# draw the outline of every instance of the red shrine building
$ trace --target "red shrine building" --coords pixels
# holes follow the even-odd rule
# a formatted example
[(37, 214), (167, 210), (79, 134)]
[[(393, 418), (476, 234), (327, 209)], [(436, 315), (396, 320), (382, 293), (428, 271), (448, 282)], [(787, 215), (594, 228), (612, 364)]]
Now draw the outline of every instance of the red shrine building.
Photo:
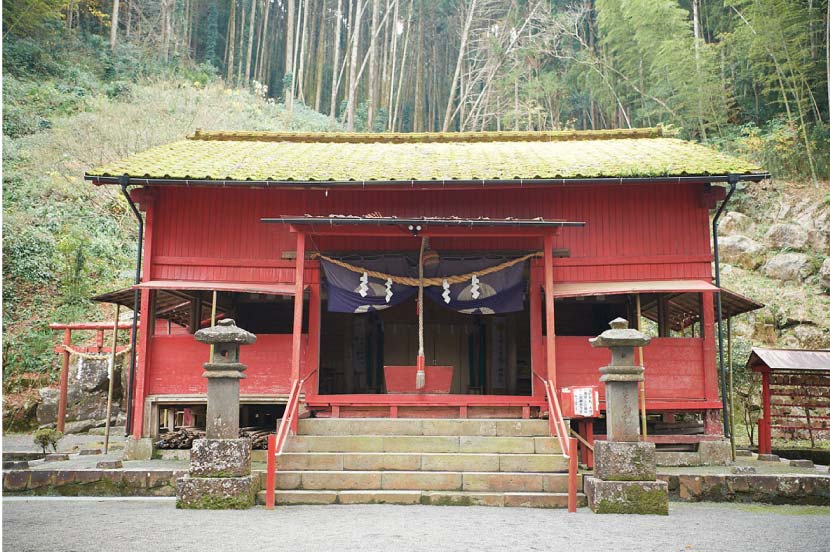
[(609, 362), (608, 350), (591, 348), (588, 341), (620, 316), (653, 338), (639, 358), (645, 368), (644, 400), (649, 422), (648, 438), (659, 444), (686, 444), (723, 437), (718, 357), (718, 320), (757, 308), (759, 304), (713, 284), (713, 239), (710, 215), (722, 208), (739, 181), (757, 182), (766, 177), (755, 165), (664, 134), (660, 128), (615, 131), (428, 134), (299, 134), (197, 131), (193, 136), (88, 172), (85, 178), (96, 185), (122, 186), (144, 228), (139, 251), (140, 281), (131, 289), (101, 295), (97, 299), (137, 307), (139, 318), (130, 389), (129, 432), (135, 437), (153, 437), (174, 426), (203, 424), (206, 384), (201, 369), (210, 352), (191, 335), (214, 319), (229, 318), (258, 337), (256, 343), (243, 348), (241, 361), (248, 366), (241, 384), (241, 425), (275, 425), (296, 387), (301, 411), (317, 417), (504, 418), (540, 417), (548, 411), (547, 388), (561, 399), (574, 387), (597, 386), (600, 412), (579, 426), (581, 433), (603, 434), (603, 396), (599, 368)]

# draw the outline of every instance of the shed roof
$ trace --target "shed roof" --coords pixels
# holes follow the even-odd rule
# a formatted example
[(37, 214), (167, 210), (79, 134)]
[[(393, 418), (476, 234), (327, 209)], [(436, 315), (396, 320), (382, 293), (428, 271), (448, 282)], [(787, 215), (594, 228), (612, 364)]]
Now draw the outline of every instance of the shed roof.
[(595, 131), (377, 134), (359, 133), (291, 133), (198, 131), (186, 139), (151, 149), (89, 171), (85, 178), (97, 183), (117, 183), (119, 176), (127, 175), (143, 184), (172, 184), (185, 182), (206, 185), (240, 183), (248, 185), (381, 182), (390, 183), (432, 182), (539, 181), (606, 178), (707, 177), (737, 174), (756, 181), (766, 175), (754, 164), (715, 151), (699, 144), (666, 136), (660, 127), (643, 129)]
[(794, 371), (830, 372), (830, 350), (812, 350), (778, 349), (754, 347), (747, 362), (748, 367), (754, 369), (764, 369)]

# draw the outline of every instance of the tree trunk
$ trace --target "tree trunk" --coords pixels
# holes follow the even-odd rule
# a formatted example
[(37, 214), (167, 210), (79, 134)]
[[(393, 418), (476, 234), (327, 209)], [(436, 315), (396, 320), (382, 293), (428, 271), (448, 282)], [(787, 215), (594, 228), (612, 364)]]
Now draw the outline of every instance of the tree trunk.
[(302, 24), (301, 45), (299, 60), (299, 64), (297, 86), (297, 95), (304, 104), (305, 102), (305, 96), (304, 92), (305, 82), (305, 66), (306, 54), (308, 39), (308, 14), (314, 8), (313, 3), (310, 7), (308, 4), (309, 0), (306, 0), (302, 3), (304, 4)]
[(367, 126), (367, 131), (372, 131), (375, 113), (376, 93), (376, 78), (377, 68), (376, 63), (377, 57), (376, 52), (377, 34), (379, 10), (379, 0), (373, 0), (369, 50), (369, 57), (368, 103)]
[(114, 50), (116, 46), (117, 37), (117, 33), (119, 14), (119, 0), (113, 0), (112, 13), (111, 23), (110, 42), (110, 48)]
[(393, 111), (393, 105), (395, 85), (395, 74), (397, 59), (397, 48), (398, 26), (399, 8), (400, 0), (395, 0), (394, 7), (391, 37), (390, 60), (389, 62), (391, 66), (388, 73), (389, 81), (387, 100), (388, 128), (392, 131)]
[(244, 28), (246, 16), (246, 6), (243, 0), (241, 17), (239, 23), (239, 43), (238, 47), (239, 57), (238, 55), (239, 61), (237, 69), (236, 82), (237, 86), (241, 84), (243, 71), (244, 59), (245, 58), (243, 49), (244, 43)]
[(334, 50), (332, 70), (331, 95), (330, 104), (330, 128), (333, 129), (336, 115), (336, 102), (339, 86), (338, 72), (341, 41), (342, 17), (342, 4), (343, 0), (337, 0), (337, 5), (335, 17), (335, 33)]
[(423, 6), (419, 4), (418, 17), (418, 27), (416, 43), (417, 52), (416, 65), (416, 76), (414, 106), (413, 128), (414, 132), (423, 132), (424, 107), (423, 98), (424, 93), (423, 86), (423, 64), (423, 23), (424, 13)]
[(347, 131), (354, 132), (354, 125), (355, 107), (357, 83), (357, 64), (359, 47), (360, 31), (360, 17), (362, 5), (362, 0), (357, 0), (356, 4), (352, 46), (350, 66), (350, 75), (348, 99), (347, 110)]
[(293, 55), (294, 33), (295, 0), (287, 0), (286, 32), (285, 47), (285, 75), (290, 75), (291, 81), (290, 85), (287, 90), (283, 90), (285, 104), (288, 111), (291, 112), (293, 108), (293, 84), (294, 80), (293, 69)]
[(442, 128), (442, 132), (447, 132), (454, 112), (453, 105), (455, 97), (455, 93), (458, 82), (465, 53), (470, 30), (476, 6), (477, 0), (471, 0), (467, 17), (464, 28), (462, 32), (461, 41), (452, 83), (449, 90), (449, 96)]
[(405, 73), (411, 25), (415, 0), (410, 0), (410, 2), (407, 19), (406, 31), (406, 35), (404, 39), (404, 46), (401, 59), (400, 72), (394, 106), (394, 108), (390, 130), (394, 131), (401, 126), (396, 126), (400, 109), (401, 92)]
[(226, 40), (227, 58), (226, 62), (227, 70), (227, 76), (226, 78), (229, 85), (232, 85), (232, 81), (234, 65), (235, 49), (235, 27), (236, 29), (235, 12), (236, 0), (231, 0), (230, 12), (228, 22), (228, 28)]
[(251, 8), (249, 16), (249, 29), (244, 77), (244, 85), (247, 86), (250, 84), (250, 79), (252, 62), (253, 42), (255, 31), (255, 23), (256, 5), (258, 0), (251, 0)]
[(321, 14), (317, 27), (317, 35), (316, 78), (315, 101), (315, 111), (320, 112), (321, 107), (323, 84), (323, 72), (326, 50), (326, 31), (324, 23), (325, 21), (324, 15), (326, 12), (326, 0), (323, 0)]
[(270, 15), (270, 0), (265, 0), (265, 6), (262, 36), (260, 42), (260, 52), (258, 56), (258, 67), (256, 72), (255, 72), (257, 80), (264, 83), (265, 64), (269, 41), (268, 38), (268, 27)]

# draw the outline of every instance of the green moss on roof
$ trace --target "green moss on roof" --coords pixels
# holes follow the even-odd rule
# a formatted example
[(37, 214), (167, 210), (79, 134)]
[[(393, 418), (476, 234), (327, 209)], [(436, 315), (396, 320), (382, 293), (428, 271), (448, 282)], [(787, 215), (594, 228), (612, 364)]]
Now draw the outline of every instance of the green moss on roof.
[(191, 137), (143, 152), (88, 172), (86, 178), (128, 176), (136, 178), (191, 180), (299, 182), (493, 180), (682, 176), (744, 174), (761, 172), (756, 165), (691, 142), (661, 136), (660, 128), (614, 131), (522, 133), (392, 134), (293, 134), (238, 132), (199, 132)]

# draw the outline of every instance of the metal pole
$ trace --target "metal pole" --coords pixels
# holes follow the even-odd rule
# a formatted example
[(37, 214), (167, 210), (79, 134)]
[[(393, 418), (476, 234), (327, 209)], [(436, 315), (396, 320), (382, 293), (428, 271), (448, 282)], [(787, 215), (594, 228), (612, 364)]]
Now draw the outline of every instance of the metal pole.
[(118, 330), (120, 313), (120, 304), (116, 304), (116, 310), (114, 322), (109, 370), (108, 379), (109, 377), (107, 404), (105, 428), (104, 454), (108, 453), (109, 440), (110, 436), (112, 400), (114, 384), (114, 379)]
[(721, 400), (723, 407), (724, 432), (731, 432), (729, 421), (729, 407), (727, 393), (727, 381), (724, 363), (722, 316), (722, 305), (720, 285), (720, 270), (718, 236), (718, 228), (719, 218), (736, 189), (739, 176), (731, 173), (728, 180), (730, 188), (725, 198), (717, 210), (712, 222), (713, 238), (713, 247), (715, 270), (715, 282), (718, 289), (716, 297), (717, 299), (717, 324), (718, 356), (721, 390)]
[(732, 353), (731, 326), (731, 316), (726, 319), (727, 325), (727, 351), (728, 385), (729, 419), (729, 436), (733, 462), (736, 458), (736, 448), (734, 432), (734, 399), (733, 376)]
[[(133, 421), (133, 396), (138, 340), (138, 320), (140, 309), (140, 292), (137, 287), (134, 291), (133, 304), (133, 315), (130, 342), (131, 346), (130, 361), (127, 395), (127, 416), (125, 432), (128, 435), (132, 433)], [(141, 271), (142, 265), (144, 222), (139, 210), (130, 196), (127, 188), (130, 184), (130, 177), (125, 175), (117, 178), (122, 189), (122, 193), (126, 199), (138, 223), (137, 236), (136, 266), (134, 283), (137, 285), (141, 283)]]
[[(639, 386), (640, 396), (641, 422), (641, 428), (643, 441), (647, 438), (647, 418), (645, 394), (645, 381), (642, 381)], [(637, 329), (641, 332), (641, 298), (639, 292), (636, 296), (636, 305)], [(643, 353), (643, 348), (642, 346), (638, 348), (639, 365), (644, 368)]]

